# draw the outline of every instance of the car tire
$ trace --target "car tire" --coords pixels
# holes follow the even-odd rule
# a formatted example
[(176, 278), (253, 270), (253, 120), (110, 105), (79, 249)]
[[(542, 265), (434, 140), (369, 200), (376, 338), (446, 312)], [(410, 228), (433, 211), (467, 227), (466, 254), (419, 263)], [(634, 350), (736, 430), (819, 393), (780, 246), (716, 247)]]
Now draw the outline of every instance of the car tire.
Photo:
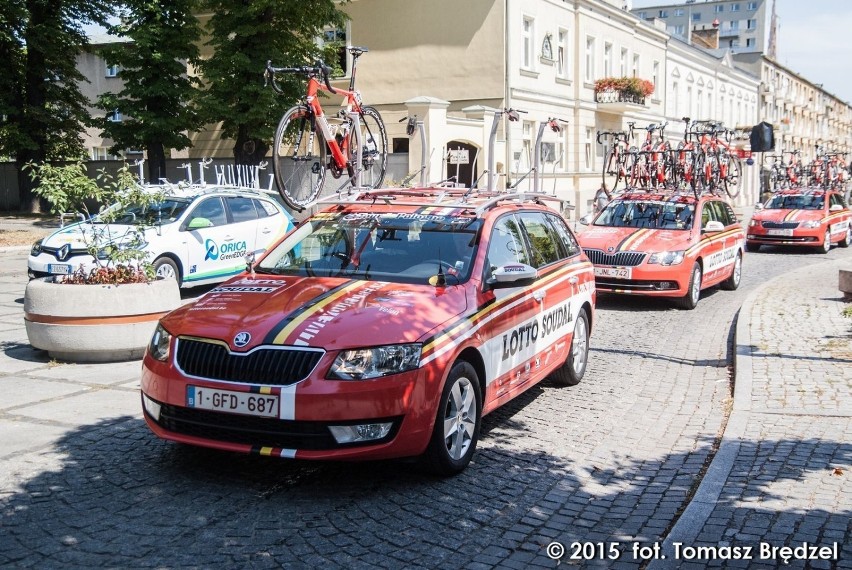
[(176, 280), (179, 287), (181, 286), (182, 282), (180, 270), (176, 262), (172, 259), (168, 257), (160, 257), (153, 263), (154, 270), (157, 277), (168, 278), (172, 278)]
[(726, 280), (721, 283), (721, 288), (727, 290), (735, 290), (739, 287), (741, 279), (742, 261), (742, 254), (738, 251), (731, 275)]
[(569, 354), (564, 364), (551, 374), (551, 378), (557, 385), (572, 386), (579, 384), (583, 377), (588, 363), (589, 339), (589, 329), (588, 316), (585, 309), (581, 309), (575, 320), (575, 325)]
[(464, 361), (457, 361), (451, 369), (440, 398), (432, 435), (423, 458), (428, 470), (436, 475), (445, 476), (455, 475), (465, 469), (472, 459), (479, 436), (481, 424), (482, 398), (478, 376), (472, 365)]
[(679, 299), (679, 306), (690, 311), (696, 307), (700, 297), (702, 273), (701, 266), (697, 261), (693, 266), (688, 284), (687, 291), (685, 295)]
[(748, 252), (759, 252), (761, 248), (761, 244), (746, 242), (745, 245), (745, 250)]
[(847, 228), (845, 236), (843, 240), (839, 242), (839, 246), (845, 248), (849, 247), (852, 242), (852, 221)]
[(831, 247), (831, 243), (830, 232), (827, 228), (826, 230), (822, 244), (818, 248), (819, 253), (829, 253)]

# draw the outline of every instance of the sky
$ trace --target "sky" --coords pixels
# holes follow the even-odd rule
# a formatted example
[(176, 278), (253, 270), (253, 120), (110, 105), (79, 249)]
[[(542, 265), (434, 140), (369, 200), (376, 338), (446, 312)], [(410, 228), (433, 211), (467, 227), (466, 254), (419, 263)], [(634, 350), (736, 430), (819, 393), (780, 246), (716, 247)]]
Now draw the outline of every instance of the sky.
[[(848, 0), (775, 0), (778, 19), (777, 59), (779, 63), (813, 83), (822, 85), (825, 90), (846, 102), (852, 102), (852, 47), (845, 43), (852, 31), (852, 3)], [(633, 0), (633, 8), (679, 3), (667, 0)], [(772, 0), (766, 0), (770, 11)]]

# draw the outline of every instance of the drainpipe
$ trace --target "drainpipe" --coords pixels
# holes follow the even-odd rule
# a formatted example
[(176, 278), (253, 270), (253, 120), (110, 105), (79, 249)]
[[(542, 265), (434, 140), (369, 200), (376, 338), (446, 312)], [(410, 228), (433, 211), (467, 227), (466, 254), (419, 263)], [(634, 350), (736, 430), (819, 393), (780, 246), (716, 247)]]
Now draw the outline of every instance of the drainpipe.
[[(510, 67), (509, 56), (510, 58), (509, 41), (509, 17), (511, 5), (511, 0), (505, 0), (504, 28), (503, 33), (504, 67), (504, 109), (511, 109)], [(504, 169), (507, 181), (509, 176), (511, 162), (510, 158), (511, 154), (511, 130), (507, 121), (503, 121), (504, 133)]]

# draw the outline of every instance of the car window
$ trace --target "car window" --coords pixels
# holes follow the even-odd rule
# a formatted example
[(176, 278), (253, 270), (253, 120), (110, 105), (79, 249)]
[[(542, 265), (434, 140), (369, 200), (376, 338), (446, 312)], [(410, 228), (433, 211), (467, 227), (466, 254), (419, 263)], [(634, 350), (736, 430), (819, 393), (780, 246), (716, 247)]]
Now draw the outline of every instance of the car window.
[(539, 268), (559, 260), (563, 255), (559, 247), (559, 239), (554, 229), (545, 220), (543, 213), (539, 212), (521, 212), (518, 216), (526, 231), (530, 246), (530, 255), (533, 267)]
[(702, 212), (701, 217), (702, 222), (700, 227), (705, 228), (708, 222), (715, 219), (715, 217), (712, 211), (711, 202), (705, 202), (701, 207)]
[(254, 205), (259, 218), (262, 218), (272, 216), (278, 213), (279, 210), (270, 202), (265, 200), (253, 199)]
[(829, 206), (840, 205), (844, 208), (846, 207), (844, 200), (842, 195), (838, 194), (830, 194), (830, 199)]
[(553, 215), (547, 215), (546, 218), (553, 227), (563, 248), (565, 257), (571, 257), (580, 253), (581, 249), (576, 239), (567, 226), (563, 218)]
[(495, 224), (492, 230), (488, 245), (488, 253), (487, 257), (489, 267), (495, 268), (510, 264), (521, 263), (529, 265), (530, 261), (524, 246), (521, 227), (519, 221), (512, 215), (508, 215), (499, 219)]
[(200, 202), (193, 211), (190, 217), (190, 221), (195, 218), (202, 218), (208, 220), (212, 226), (219, 226), (227, 224), (227, 219), (223, 203), (221, 197), (209, 197)]
[(768, 209), (792, 209), (821, 210), (824, 206), (824, 196), (815, 194), (805, 193), (807, 194), (779, 194), (772, 197), (765, 207)]
[(710, 214), (710, 219), (721, 222), (725, 227), (735, 223), (735, 215), (728, 204), (722, 201), (716, 200), (709, 200), (706, 204)]
[(426, 283), (434, 276), (442, 272), (447, 279), (462, 282), (469, 278), (478, 242), (478, 232), (482, 222), (472, 217), (409, 213), (384, 212), (373, 213), (361, 212), (351, 213), (343, 212), (335, 215), (320, 215), (302, 224), (255, 267), (257, 272), (286, 275), (329, 276), (393, 282)]
[(230, 211), (233, 222), (236, 223), (256, 220), (258, 216), (253, 201), (249, 198), (233, 196), (226, 197), (226, 202)]

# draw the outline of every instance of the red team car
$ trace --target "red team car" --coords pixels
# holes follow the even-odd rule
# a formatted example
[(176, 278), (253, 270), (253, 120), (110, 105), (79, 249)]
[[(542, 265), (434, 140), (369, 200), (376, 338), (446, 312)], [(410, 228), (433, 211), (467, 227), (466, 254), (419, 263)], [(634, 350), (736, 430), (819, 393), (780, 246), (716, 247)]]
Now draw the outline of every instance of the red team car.
[(223, 450), (302, 459), (373, 459), (422, 455), (428, 467), (441, 474), (458, 473), (470, 462), (479, 434), (482, 417), (550, 375), (557, 384), (575, 385), (585, 373), (595, 302), (593, 269), (563, 218), (535, 194), (511, 195), (443, 189), (375, 191), (341, 202), (303, 222), (247, 272), (161, 319), (143, 361), (142, 398), (146, 421), (155, 434), (166, 439)]
[(609, 202), (578, 237), (582, 247), (594, 266), (597, 291), (603, 292), (676, 298), (682, 307), (692, 310), (698, 302), (701, 290), (717, 285), (727, 289), (736, 289), (740, 283), (745, 235), (730, 205), (718, 197), (706, 193), (697, 198), (691, 193), (657, 193), (644, 190), (626, 191)]
[(762, 245), (787, 245), (815, 247), (822, 252), (828, 252), (834, 243), (847, 248), (852, 242), (852, 214), (841, 192), (831, 190), (799, 188), (778, 191), (765, 203), (758, 206), (748, 225), (746, 251), (758, 251)]

